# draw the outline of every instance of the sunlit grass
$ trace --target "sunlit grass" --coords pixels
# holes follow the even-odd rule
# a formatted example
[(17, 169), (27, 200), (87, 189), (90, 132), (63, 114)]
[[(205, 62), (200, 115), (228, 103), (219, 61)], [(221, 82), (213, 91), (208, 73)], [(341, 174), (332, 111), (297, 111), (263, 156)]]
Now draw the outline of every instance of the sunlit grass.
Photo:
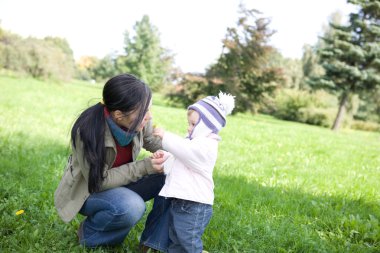
[[(375, 133), (345, 130), (336, 133), (324, 128), (277, 120), (268, 116), (239, 114), (229, 117), (226, 128), (222, 130), (218, 161), (215, 170), (215, 196), (214, 215), (204, 235), (205, 248), (210, 252), (380, 252), (380, 221), (380, 133)], [(67, 84), (48, 83), (31, 79), (0, 77), (0, 213), (0, 252), (136, 252), (139, 237), (143, 228), (145, 217), (131, 232), (122, 246), (110, 249), (85, 250), (77, 245), (76, 230), (82, 217), (78, 216), (75, 220), (68, 224), (63, 223), (57, 215), (53, 205), (53, 193), (60, 179), (69, 151), (69, 132), (74, 120), (84, 108), (99, 101), (101, 97), (101, 87), (79, 82)], [(161, 96), (155, 96), (153, 105), (154, 121), (168, 130), (184, 135), (186, 128), (186, 110), (166, 107)], [(23, 214), (15, 214), (20, 210), (24, 210)]]

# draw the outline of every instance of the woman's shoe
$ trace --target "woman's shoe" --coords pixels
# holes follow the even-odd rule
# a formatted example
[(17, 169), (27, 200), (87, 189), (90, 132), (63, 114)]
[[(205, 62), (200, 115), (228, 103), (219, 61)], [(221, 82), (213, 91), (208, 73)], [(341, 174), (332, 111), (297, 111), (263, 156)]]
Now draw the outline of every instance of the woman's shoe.
[(84, 221), (82, 221), (79, 226), (78, 231), (77, 229), (77, 234), (79, 242), (80, 243), (83, 238), (83, 227)]

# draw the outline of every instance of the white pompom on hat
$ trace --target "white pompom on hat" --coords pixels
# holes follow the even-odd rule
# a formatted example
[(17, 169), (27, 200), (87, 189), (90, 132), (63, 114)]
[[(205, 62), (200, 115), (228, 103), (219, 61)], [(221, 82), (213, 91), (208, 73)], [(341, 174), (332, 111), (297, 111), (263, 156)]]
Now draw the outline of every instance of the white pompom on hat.
[(200, 119), (201, 118), (208, 128), (212, 130), (212, 132), (217, 133), (226, 125), (226, 116), (232, 113), (235, 106), (235, 97), (228, 93), (224, 93), (220, 91), (218, 96), (209, 96), (199, 101), (188, 107), (188, 111), (190, 109), (197, 111), (200, 115)]

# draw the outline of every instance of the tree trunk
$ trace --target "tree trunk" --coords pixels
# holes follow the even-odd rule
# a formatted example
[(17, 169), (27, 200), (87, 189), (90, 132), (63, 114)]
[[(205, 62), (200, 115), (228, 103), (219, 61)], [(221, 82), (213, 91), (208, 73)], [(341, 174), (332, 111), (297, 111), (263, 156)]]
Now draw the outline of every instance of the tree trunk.
[(344, 92), (342, 95), (339, 105), (339, 107), (338, 112), (333, 125), (332, 128), (332, 130), (336, 131), (339, 129), (344, 116), (345, 111), (347, 102), (348, 100), (348, 92)]

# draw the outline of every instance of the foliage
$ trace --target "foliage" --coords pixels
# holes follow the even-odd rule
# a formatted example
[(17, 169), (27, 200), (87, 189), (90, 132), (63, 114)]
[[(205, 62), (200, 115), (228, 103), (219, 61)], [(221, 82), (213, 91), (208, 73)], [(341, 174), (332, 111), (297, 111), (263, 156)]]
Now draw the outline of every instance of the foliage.
[(14, 71), (23, 72), (33, 77), (40, 78), (62, 80), (70, 80), (74, 74), (75, 63), (74, 65), (73, 53), (66, 40), (61, 38), (47, 37), (43, 39), (37, 39), (32, 37), (22, 38), (9, 32), (5, 31), (0, 28), (0, 68), (2, 68)]
[(0, 28), (0, 68), (11, 70), (15, 70), (16, 71), (21, 70), (22, 62), (22, 58), (23, 53), (16, 49), (21, 43), (22, 39), (19, 35), (13, 34)]
[[(273, 50), (267, 60), (267, 66), (273, 68), (277, 68), (282, 74), (282, 81), (277, 83), (277, 89), (287, 88), (296, 89), (301, 89), (301, 83), (303, 75), (302, 72), (302, 62), (298, 59), (288, 58), (284, 57), (281, 53), (274, 49)], [(267, 95), (272, 95), (268, 93)]]
[(377, 1), (367, 0), (357, 0), (348, 2), (358, 5), (359, 9), (357, 13), (350, 13), (350, 23), (347, 26), (331, 23), (332, 33), (324, 37), (324, 45), (319, 52), (319, 56), (326, 74), (321, 78), (314, 79), (314, 85), (324, 88), (336, 93), (340, 96), (339, 109), (332, 129), (338, 129), (341, 121), (348, 97), (352, 93), (356, 94), (364, 91), (373, 89), (380, 84), (380, 28), (379, 24), (380, 12), (380, 6)]
[(276, 107), (275, 111), (273, 114), (276, 118), (287, 120), (300, 122), (319, 126), (328, 127), (332, 125), (333, 116), (335, 112), (335, 108), (330, 105), (335, 102), (335, 98), (332, 96), (322, 91), (314, 93), (310, 93), (306, 91), (301, 91), (293, 90), (287, 89), (289, 90), (283, 90), (277, 94), (276, 101), (275, 99)]
[(369, 131), (376, 131), (380, 132), (380, 124), (375, 122), (367, 121), (355, 120), (351, 123), (350, 128), (358, 130)]
[(104, 58), (100, 59), (88, 56), (81, 59), (78, 63), (78, 68), (77, 77), (83, 80), (94, 80), (101, 82), (106, 80), (119, 73), (127, 72), (135, 75), (143, 80), (155, 91), (161, 90), (168, 83), (170, 73), (172, 69), (173, 58), (168, 51), (161, 46), (158, 29), (151, 23), (148, 16), (144, 15), (141, 21), (135, 23), (134, 30), (135, 34), (132, 38), (127, 30), (124, 37), (124, 48), (125, 54), (120, 55), (115, 53), (108, 54)]
[[(180, 84), (171, 87), (171, 88), (167, 94), (168, 99), (170, 99), (173, 105), (182, 107), (186, 108), (190, 105), (208, 95), (204, 95), (207, 94), (211, 95), (215, 93), (213, 91), (209, 91), (211, 86), (209, 84), (207, 79), (203, 75), (199, 74), (192, 74), (188, 73), (181, 76)], [(217, 93), (214, 94), (217, 95)]]
[(94, 78), (98, 81), (102, 81), (107, 80), (116, 75), (120, 73), (118, 70), (117, 65), (117, 58), (115, 59), (112, 55), (108, 55), (98, 61), (96, 65), (92, 68), (91, 67), (91, 71), (93, 74)]
[(301, 61), (297, 59), (292, 59), (286, 58), (284, 59), (283, 59), (279, 66), (282, 70), (284, 80), (283, 84), (283, 88), (303, 89), (302, 78), (303, 78), (302, 69), (302, 63)]
[(76, 78), (80, 80), (91, 80), (96, 77), (95, 73), (94, 72), (95, 69), (99, 63), (100, 60), (97, 57), (93, 56), (83, 56), (77, 61), (76, 66), (76, 70), (77, 70), (76, 74)]
[(322, 76), (324, 73), (323, 67), (319, 64), (319, 60), (315, 47), (311, 47), (310, 45), (305, 45), (303, 49), (302, 64), (302, 70), (303, 74), (300, 86), (301, 89), (305, 89), (308, 90), (312, 88), (314, 88), (309, 85), (311, 79)]
[(354, 118), (358, 120), (367, 121), (371, 121), (380, 123), (380, 87), (375, 88), (377, 89), (372, 89), (361, 93), (360, 96), (360, 102), (359, 107), (357, 113), (355, 113)]
[(168, 51), (161, 46), (158, 30), (155, 26), (151, 24), (148, 16), (144, 15), (141, 21), (135, 23), (134, 28), (136, 35), (131, 38), (129, 31), (125, 32), (125, 58), (120, 58), (119, 69), (123, 72), (128, 72), (137, 76), (146, 82), (152, 89), (156, 91), (163, 87), (163, 85), (167, 83), (168, 74), (173, 60)]
[(255, 10), (247, 10), (242, 4), (240, 7), (242, 16), (239, 19), (236, 28), (228, 28), (226, 37), (223, 41), (223, 48), (226, 50), (221, 55), (216, 64), (211, 66), (206, 75), (209, 80), (218, 80), (225, 89), (230, 93), (236, 96), (236, 108), (235, 112), (241, 112), (249, 110), (254, 113), (257, 109), (255, 105), (263, 99), (265, 94), (273, 92), (276, 88), (279, 82), (282, 82), (282, 70), (271, 65), (270, 58), (275, 52), (274, 48), (268, 45), (268, 41), (273, 32), (268, 28), (270, 22), (268, 19), (257, 17), (260, 13)]
[[(247, 10), (244, 6), (240, 6), (242, 16), (240, 17), (236, 28), (228, 28), (226, 37), (223, 41), (223, 47), (224, 51), (219, 58), (216, 64), (212, 65), (207, 71), (206, 75), (194, 74), (189, 73), (182, 75), (177, 85), (171, 91), (168, 96), (174, 103), (183, 105), (185, 107), (199, 99), (205, 96), (216, 94), (220, 91), (228, 92), (236, 97), (236, 107), (233, 113), (246, 111), (257, 112), (270, 94), (280, 85), (298, 85), (299, 73), (297, 73), (299, 66), (296, 61), (285, 59), (273, 48), (266, 44), (273, 32), (269, 30), (269, 19), (255, 17), (260, 13), (255, 10)], [(283, 71), (287, 64), (295, 67), (287, 71)], [(284, 77), (286, 72), (287, 79)]]
[[(238, 114), (227, 118), (227, 127), (220, 132), (222, 139), (219, 146), (219, 154), (214, 173), (215, 189), (214, 215), (203, 237), (205, 250), (212, 252), (352, 252), (380, 252), (380, 232), (379, 228), (380, 212), (379, 200), (380, 192), (378, 185), (380, 178), (380, 134), (367, 132), (345, 130), (335, 133), (322, 128), (284, 121), (261, 115)], [(138, 252), (138, 242), (146, 220), (146, 214), (131, 231), (122, 245), (110, 248), (84, 249), (78, 245), (76, 230), (83, 217), (79, 216), (69, 223), (63, 223), (59, 218), (53, 204), (53, 194), (63, 173), (63, 168), (69, 153), (69, 129), (82, 109), (97, 102), (101, 95), (101, 87), (78, 82), (59, 85), (30, 79), (0, 76), (0, 110), (0, 121), (5, 123), (0, 125), (0, 225), (0, 252)], [(154, 95), (152, 108), (155, 122), (167, 130), (183, 135), (186, 130), (186, 110), (156, 105), (158, 97)], [(16, 215), (20, 209), (25, 210), (24, 214)], [(151, 207), (151, 202), (147, 202), (147, 212)]]

